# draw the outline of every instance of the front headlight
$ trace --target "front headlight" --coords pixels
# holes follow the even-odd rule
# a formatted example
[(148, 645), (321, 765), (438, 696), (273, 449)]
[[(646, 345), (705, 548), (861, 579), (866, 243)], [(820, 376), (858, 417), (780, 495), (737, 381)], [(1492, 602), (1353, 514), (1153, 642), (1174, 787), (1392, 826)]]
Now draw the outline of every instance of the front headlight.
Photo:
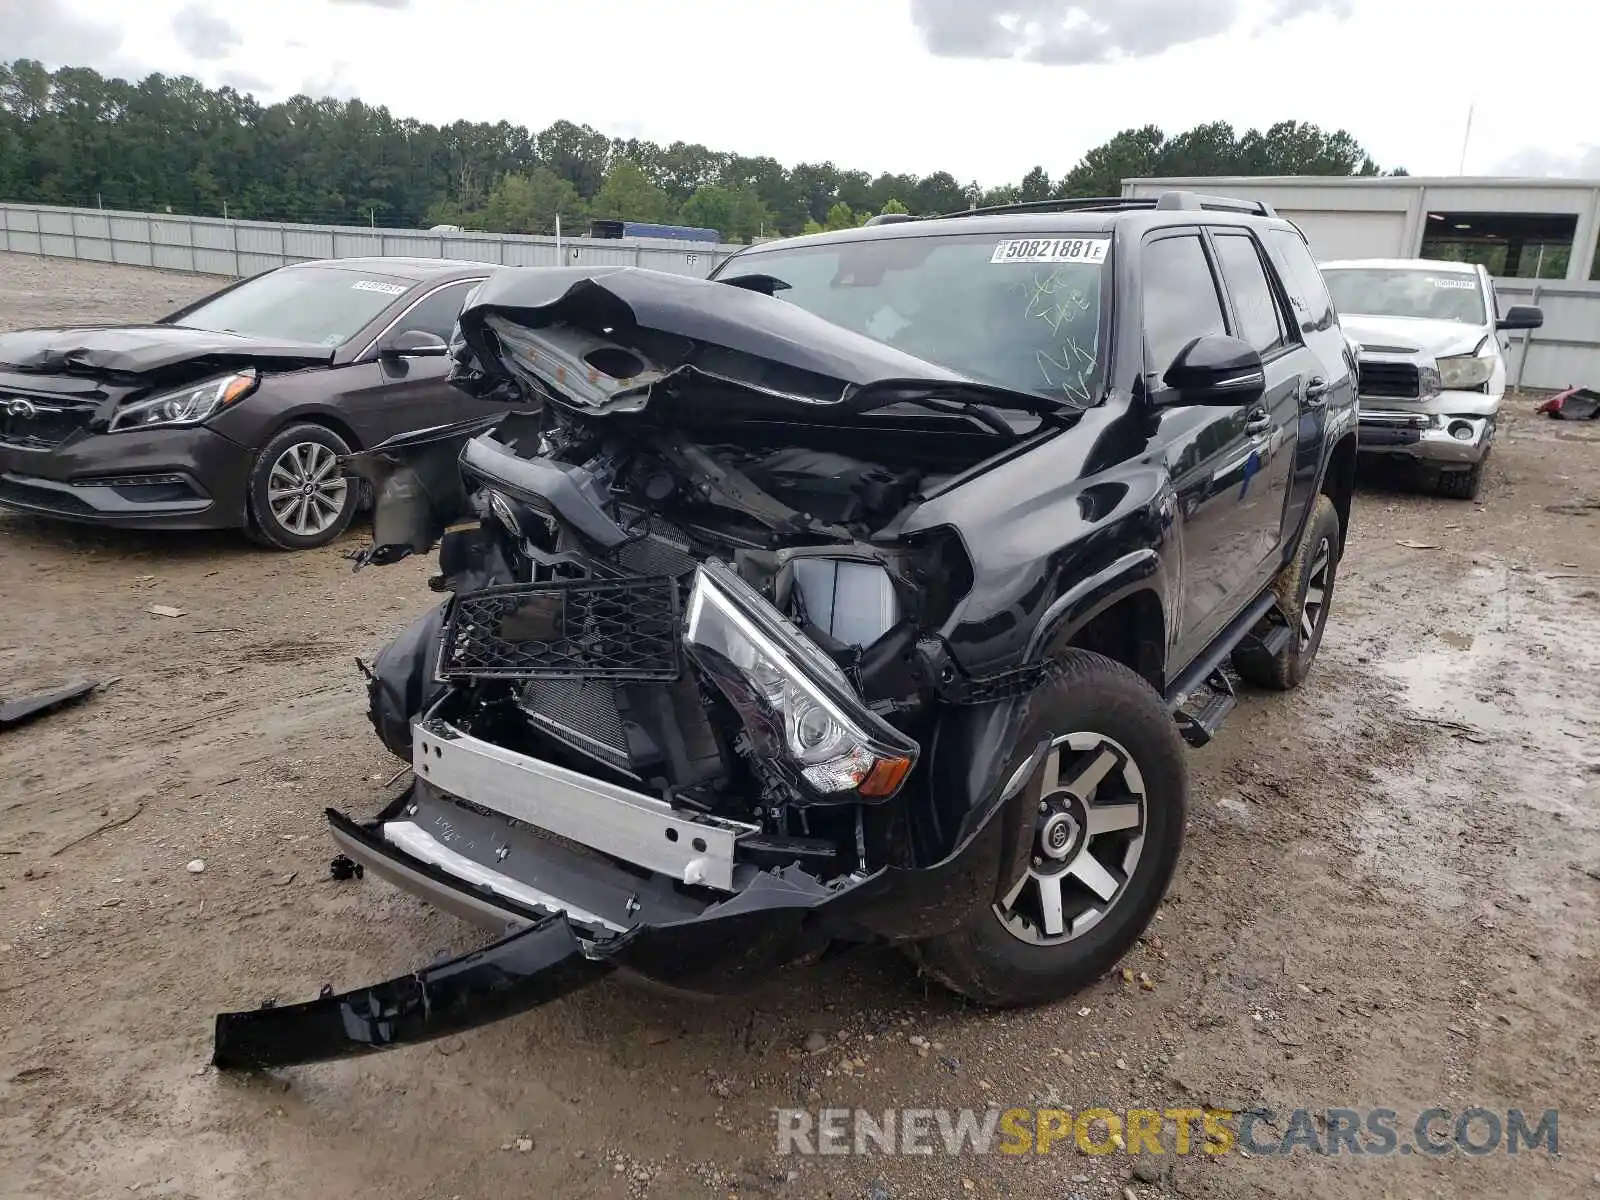
[(1470, 390), (1486, 384), (1493, 374), (1493, 360), (1472, 355), (1463, 355), (1437, 359), (1437, 368), (1441, 387), (1445, 390)]
[(802, 780), (812, 791), (824, 797), (886, 799), (894, 795), (909, 774), (920, 747), (866, 708), (839, 667), (726, 565), (711, 560), (698, 569), (685, 616), (685, 644), (690, 654), (711, 676), (741, 715), (756, 752)]
[(228, 374), (164, 393), (121, 407), (111, 416), (109, 431), (123, 431), (156, 427), (196, 426), (252, 393), (259, 385), (259, 376), (253, 371)]

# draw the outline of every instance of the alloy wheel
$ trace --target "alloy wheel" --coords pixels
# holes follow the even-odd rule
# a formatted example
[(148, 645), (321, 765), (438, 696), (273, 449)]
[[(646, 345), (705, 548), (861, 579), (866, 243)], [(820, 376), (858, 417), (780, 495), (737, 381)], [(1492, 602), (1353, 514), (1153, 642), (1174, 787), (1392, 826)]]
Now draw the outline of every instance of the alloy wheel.
[(1311, 644), (1325, 615), (1330, 571), (1332, 563), (1332, 544), (1325, 537), (1319, 544), (1313, 559), (1302, 609), (1299, 631), (1299, 646), (1303, 650)]
[(307, 441), (289, 445), (272, 464), (267, 477), (267, 501), (274, 518), (283, 529), (302, 537), (313, 537), (323, 534), (337, 522), (346, 502), (348, 483), (338, 468), (338, 457), (332, 449), (319, 443)]
[(1131, 755), (1116, 740), (1094, 732), (1077, 732), (1056, 738), (1042, 768), (1043, 780), (1029, 869), (993, 911), (1001, 923), (1015, 938), (1034, 945), (1056, 945), (1081, 937), (1100, 922), (1125, 895), (1142, 855), (1148, 813), (1144, 781)]

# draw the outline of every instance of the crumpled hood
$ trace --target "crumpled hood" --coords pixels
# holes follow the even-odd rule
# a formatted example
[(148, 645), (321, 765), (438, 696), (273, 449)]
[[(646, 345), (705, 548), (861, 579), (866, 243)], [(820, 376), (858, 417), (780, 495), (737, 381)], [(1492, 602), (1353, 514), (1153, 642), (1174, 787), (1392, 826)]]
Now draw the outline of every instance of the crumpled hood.
[(148, 325), (27, 329), (0, 335), (0, 363), (22, 371), (148, 374), (203, 359), (223, 367), (252, 364), (288, 367), (326, 365), (332, 361), (333, 349), (310, 344), (266, 342), (232, 334), (171, 325)]
[(1340, 313), (1340, 323), (1346, 334), (1356, 340), (1365, 351), (1382, 354), (1424, 354), (1441, 357), (1474, 353), (1489, 331), (1482, 327), (1445, 320)]
[(894, 402), (896, 395), (969, 394), (1009, 397), (1013, 406), (1058, 413), (1062, 406), (1045, 398), (994, 387), (826, 321), (786, 301), (741, 286), (631, 267), (603, 268), (504, 268), (493, 273), (469, 300), (460, 317), (453, 382), (476, 395), (490, 394), (497, 380), (537, 381), (558, 397), (595, 414), (641, 409), (656, 385), (689, 373), (730, 387), (743, 398), (806, 406), (868, 407)]

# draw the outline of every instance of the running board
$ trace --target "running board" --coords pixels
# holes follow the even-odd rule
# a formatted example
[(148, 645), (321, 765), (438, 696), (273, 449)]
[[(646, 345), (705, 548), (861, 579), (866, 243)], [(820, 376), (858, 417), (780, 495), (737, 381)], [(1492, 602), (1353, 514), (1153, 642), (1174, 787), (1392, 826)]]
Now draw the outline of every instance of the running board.
[[(1259, 635), (1252, 633), (1240, 642), (1239, 649), (1254, 648), (1269, 657), (1275, 657), (1289, 647), (1295, 632), (1286, 624), (1275, 620), (1266, 633)], [(1277, 616), (1269, 613), (1269, 619)]]
[(1236, 695), (1231, 681), (1220, 667), (1207, 680), (1203, 689), (1206, 694), (1200, 705), (1192, 712), (1181, 708), (1173, 712), (1182, 737), (1192, 746), (1197, 748), (1208, 744), (1236, 704)]
[[(1273, 611), (1278, 599), (1273, 591), (1266, 590), (1231, 622), (1206, 650), (1182, 671), (1167, 691), (1166, 699), (1183, 736), (1192, 746), (1203, 746), (1209, 742), (1235, 704), (1234, 690), (1222, 667), (1233, 650), (1250, 638), (1259, 623)], [(1207, 693), (1196, 712), (1185, 712), (1180, 707), (1189, 695), (1202, 689)], [(1260, 639), (1268, 649), (1276, 645), (1279, 629), (1286, 637), (1291, 631), (1280, 623)]]

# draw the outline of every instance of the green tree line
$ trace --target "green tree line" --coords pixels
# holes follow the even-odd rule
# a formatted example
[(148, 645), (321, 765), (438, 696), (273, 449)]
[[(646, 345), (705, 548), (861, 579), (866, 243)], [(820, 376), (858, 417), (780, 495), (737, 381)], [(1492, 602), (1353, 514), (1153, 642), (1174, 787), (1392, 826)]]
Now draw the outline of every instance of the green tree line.
[(1153, 125), (1121, 132), (1054, 178), (1045, 164), (1032, 168), (1018, 184), (986, 188), (941, 170), (925, 176), (842, 169), (829, 162), (785, 166), (774, 158), (711, 150), (700, 144), (610, 138), (590, 127), (561, 120), (538, 132), (506, 122), (430, 125), (361, 102), (298, 95), (270, 106), (228, 87), (211, 90), (192, 78), (153, 74), (135, 83), (70, 66), (52, 72), (35, 60), (0, 63), (0, 198), (27, 202), (272, 220), (417, 227), (443, 223), (499, 232), (551, 233), (558, 214), (566, 231), (580, 232), (595, 218), (672, 222), (715, 228), (728, 240), (846, 227), (883, 211), (946, 212), (977, 205), (1120, 193), (1121, 179), (1134, 176), (1252, 174), (1373, 175), (1381, 170), (1350, 134), (1292, 121), (1241, 133), (1225, 122), (1210, 123), (1170, 137)]

